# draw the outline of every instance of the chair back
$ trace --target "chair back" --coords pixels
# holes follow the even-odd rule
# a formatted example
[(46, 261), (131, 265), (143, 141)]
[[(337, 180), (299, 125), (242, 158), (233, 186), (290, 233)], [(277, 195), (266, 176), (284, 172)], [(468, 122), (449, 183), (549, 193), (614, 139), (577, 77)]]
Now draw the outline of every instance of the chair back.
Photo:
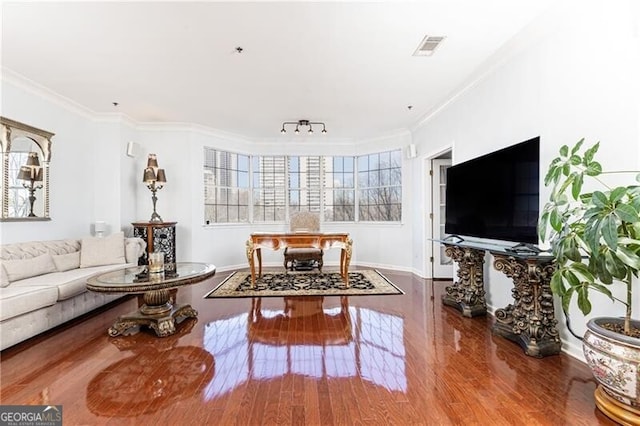
[(320, 228), (320, 224), (319, 217), (318, 213), (310, 212), (297, 212), (292, 215), (290, 221), (290, 232), (319, 232)]

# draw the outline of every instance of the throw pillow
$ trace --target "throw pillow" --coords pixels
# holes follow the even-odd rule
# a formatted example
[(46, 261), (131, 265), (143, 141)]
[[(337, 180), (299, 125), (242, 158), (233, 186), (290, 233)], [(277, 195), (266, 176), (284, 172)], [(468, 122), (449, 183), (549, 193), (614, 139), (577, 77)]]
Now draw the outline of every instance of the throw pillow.
[(125, 264), (124, 232), (119, 232), (106, 237), (91, 237), (82, 239), (80, 255), (80, 268), (105, 265), (116, 264)]
[(3, 266), (6, 271), (9, 281), (12, 282), (52, 272), (56, 272), (56, 268), (51, 253), (46, 253), (33, 258), (12, 260), (3, 261)]
[(126, 263), (132, 263), (137, 264), (139, 258), (143, 253), (146, 247), (145, 241), (137, 237), (125, 239), (125, 257)]
[(58, 255), (53, 255), (53, 260), (56, 267), (57, 271), (62, 272), (67, 271), (73, 269), (79, 268), (80, 264), (80, 252), (74, 252), (66, 254)]

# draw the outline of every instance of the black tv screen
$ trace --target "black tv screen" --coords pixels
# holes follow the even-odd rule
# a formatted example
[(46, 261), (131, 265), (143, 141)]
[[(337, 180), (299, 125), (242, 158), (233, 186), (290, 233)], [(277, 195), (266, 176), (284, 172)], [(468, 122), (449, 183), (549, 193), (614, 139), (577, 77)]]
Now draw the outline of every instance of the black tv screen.
[(526, 141), (453, 166), (447, 169), (445, 209), (445, 233), (462, 237), (467, 236), (521, 243), (538, 244), (537, 225), (539, 213), (539, 136)]

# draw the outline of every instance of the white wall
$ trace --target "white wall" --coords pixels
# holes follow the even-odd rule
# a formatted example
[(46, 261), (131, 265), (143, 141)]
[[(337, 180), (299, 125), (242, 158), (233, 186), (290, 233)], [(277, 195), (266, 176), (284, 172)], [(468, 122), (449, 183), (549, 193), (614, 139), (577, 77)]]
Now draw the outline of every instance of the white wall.
[(47, 239), (78, 238), (89, 235), (96, 220), (105, 220), (113, 230), (119, 230), (121, 219), (121, 203), (131, 196), (121, 188), (120, 174), (124, 153), (120, 153), (120, 142), (118, 133), (112, 125), (96, 120), (95, 114), (35, 84), (3, 70), (1, 90), (2, 94), (2, 116), (56, 133), (52, 138), (52, 155), (50, 165), (50, 221), (24, 222), (5, 222), (0, 225), (2, 243)]
[[(132, 235), (133, 231), (129, 224), (137, 220), (137, 199), (148, 191), (142, 184), (142, 178), (143, 172), (138, 166), (139, 162), (138, 159), (144, 154), (141, 152), (134, 152), (134, 157), (125, 156), (121, 157), (120, 172), (120, 229), (124, 230), (126, 235)], [(126, 153), (128, 143), (132, 142), (139, 146), (137, 142), (138, 138), (138, 132), (133, 124), (122, 119), (118, 121), (119, 130), (119, 153)]]
[[(404, 150), (412, 138), (408, 132), (362, 141), (345, 141), (319, 136), (316, 141), (306, 138), (278, 138), (266, 141), (254, 141), (196, 126), (180, 124), (135, 124), (119, 114), (98, 115), (16, 75), (3, 73), (2, 86), (3, 116), (54, 132), (51, 167), (51, 222), (6, 222), (0, 225), (2, 242), (65, 238), (79, 238), (89, 235), (95, 221), (105, 221), (112, 232), (120, 230), (132, 235), (131, 221), (148, 221), (152, 212), (151, 193), (142, 182), (142, 174), (149, 153), (157, 153), (159, 165), (166, 170), (167, 184), (157, 192), (157, 211), (165, 221), (177, 221), (177, 260), (207, 261), (218, 265), (221, 270), (243, 267), (247, 264), (244, 245), (249, 233), (256, 231), (286, 231), (285, 225), (276, 223), (247, 225), (204, 226), (203, 189), (202, 181), (203, 147), (207, 146), (246, 154), (357, 155), (399, 148)], [(403, 179), (404, 218), (402, 224), (337, 224), (324, 226), (324, 230), (349, 231), (354, 241), (353, 263), (411, 270), (411, 250), (389, 250), (389, 247), (409, 247), (412, 238), (411, 225), (412, 197), (411, 163), (406, 158)], [(282, 261), (281, 253), (264, 253), (265, 264), (279, 265)], [(129, 141), (140, 145), (140, 151), (134, 159), (126, 155), (126, 148)], [(339, 251), (329, 251), (325, 257), (327, 265), (339, 264)]]
[[(413, 134), (414, 141), (423, 152), (437, 151), (442, 145), (453, 144), (453, 164), (541, 135), (541, 175), (562, 144), (572, 145), (584, 136), (589, 144), (602, 141), (598, 158), (606, 169), (639, 170), (640, 135), (639, 130), (640, 91), (638, 87), (640, 78), (640, 43), (638, 35), (638, 13), (630, 1), (592, 1), (573, 4), (568, 8), (555, 10), (537, 22), (521, 37), (522, 49), (510, 47), (509, 57), (499, 67), (492, 69), (445, 107), (427, 119)], [(511, 302), (511, 281), (488, 265), (485, 284), (488, 302), (493, 309), (504, 307)], [(614, 306), (606, 299), (594, 297), (594, 315), (622, 315), (621, 305)], [(578, 357), (582, 356), (579, 342), (569, 335), (564, 325), (560, 323), (561, 333), (567, 350)], [(581, 335), (585, 330), (583, 317), (574, 309), (571, 313), (575, 330)], [(416, 221), (414, 230), (428, 237), (428, 230)], [(541, 186), (541, 207), (548, 197), (549, 191)], [(557, 310), (557, 317), (563, 322), (562, 312)]]

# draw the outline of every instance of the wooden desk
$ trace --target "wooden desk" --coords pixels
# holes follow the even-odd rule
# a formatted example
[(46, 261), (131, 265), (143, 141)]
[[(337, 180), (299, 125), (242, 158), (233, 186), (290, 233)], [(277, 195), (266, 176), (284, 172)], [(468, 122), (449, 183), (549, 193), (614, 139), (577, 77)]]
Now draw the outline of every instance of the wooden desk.
[(346, 286), (349, 287), (348, 276), (348, 270), (352, 252), (352, 241), (349, 237), (349, 233), (308, 233), (252, 233), (246, 243), (246, 254), (251, 269), (252, 287), (255, 287), (255, 269), (254, 252), (257, 256), (258, 264), (258, 277), (262, 276), (262, 266), (261, 249), (266, 248), (277, 250), (288, 247), (295, 248), (317, 248), (325, 250), (332, 248), (341, 248), (340, 269), (340, 273), (344, 280)]

